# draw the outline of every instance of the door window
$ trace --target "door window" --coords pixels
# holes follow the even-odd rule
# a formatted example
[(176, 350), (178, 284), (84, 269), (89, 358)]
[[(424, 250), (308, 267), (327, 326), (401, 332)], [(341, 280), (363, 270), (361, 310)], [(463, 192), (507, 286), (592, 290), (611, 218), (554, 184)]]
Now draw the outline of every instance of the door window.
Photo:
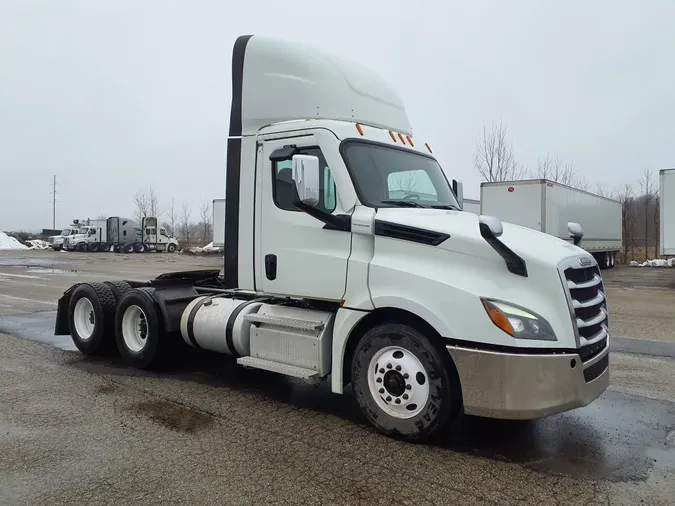
[[(292, 178), (292, 160), (285, 160), (280, 162), (273, 162), (272, 166), (273, 174), (273, 198), (277, 207), (289, 211), (301, 211), (293, 205), (295, 193), (294, 184)], [(319, 202), (316, 207), (321, 210), (330, 213), (334, 211), (336, 207), (336, 188), (335, 183), (329, 168), (325, 159), (318, 147), (299, 149), (298, 154), (312, 155), (319, 157), (319, 164), (322, 173), (320, 179), (320, 197)]]

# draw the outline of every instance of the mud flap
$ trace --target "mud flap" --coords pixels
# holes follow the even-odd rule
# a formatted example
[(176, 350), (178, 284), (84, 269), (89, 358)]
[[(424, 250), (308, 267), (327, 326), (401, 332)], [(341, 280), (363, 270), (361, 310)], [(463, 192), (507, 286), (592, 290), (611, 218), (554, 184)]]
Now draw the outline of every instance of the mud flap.
[(68, 320), (68, 312), (71, 296), (74, 289), (82, 283), (77, 283), (66, 290), (62, 296), (58, 301), (54, 335), (70, 335), (70, 332)]

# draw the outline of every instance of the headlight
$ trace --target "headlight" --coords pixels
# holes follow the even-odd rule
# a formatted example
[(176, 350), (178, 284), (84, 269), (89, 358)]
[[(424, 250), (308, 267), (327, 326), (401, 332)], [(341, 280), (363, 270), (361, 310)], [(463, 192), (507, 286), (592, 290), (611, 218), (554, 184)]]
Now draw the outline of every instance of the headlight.
[(558, 341), (550, 324), (542, 317), (533, 312), (522, 307), (496, 300), (481, 298), (484, 307), (490, 318), (495, 325), (508, 334), (518, 339), (522, 339), (552, 341)]

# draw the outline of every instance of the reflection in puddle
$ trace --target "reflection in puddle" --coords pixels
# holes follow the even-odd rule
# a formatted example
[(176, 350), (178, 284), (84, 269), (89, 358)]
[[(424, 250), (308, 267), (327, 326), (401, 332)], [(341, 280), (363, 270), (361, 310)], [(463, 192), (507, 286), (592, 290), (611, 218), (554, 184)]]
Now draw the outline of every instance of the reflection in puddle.
[(49, 274), (75, 275), (78, 272), (75, 270), (67, 270), (56, 268), (32, 267), (28, 267), (27, 270), (34, 273)]

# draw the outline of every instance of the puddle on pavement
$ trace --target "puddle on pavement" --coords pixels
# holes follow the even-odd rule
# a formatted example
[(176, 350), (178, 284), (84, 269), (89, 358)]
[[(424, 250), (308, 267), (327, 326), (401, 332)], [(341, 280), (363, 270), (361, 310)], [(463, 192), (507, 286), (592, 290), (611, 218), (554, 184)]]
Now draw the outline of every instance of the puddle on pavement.
[(46, 263), (45, 260), (24, 258), (0, 257), (0, 266), (23, 267), (48, 267), (51, 265), (65, 265), (70, 264), (70, 262), (50, 259)]
[(41, 267), (27, 267), (27, 271), (34, 273), (45, 274), (73, 275), (77, 274), (77, 270), (70, 270), (55, 268), (49, 268), (39, 266)]
[(212, 417), (208, 415), (179, 405), (164, 401), (146, 401), (134, 405), (132, 411), (146, 416), (155, 422), (177, 432), (190, 433), (194, 433), (204, 428), (212, 422)]

